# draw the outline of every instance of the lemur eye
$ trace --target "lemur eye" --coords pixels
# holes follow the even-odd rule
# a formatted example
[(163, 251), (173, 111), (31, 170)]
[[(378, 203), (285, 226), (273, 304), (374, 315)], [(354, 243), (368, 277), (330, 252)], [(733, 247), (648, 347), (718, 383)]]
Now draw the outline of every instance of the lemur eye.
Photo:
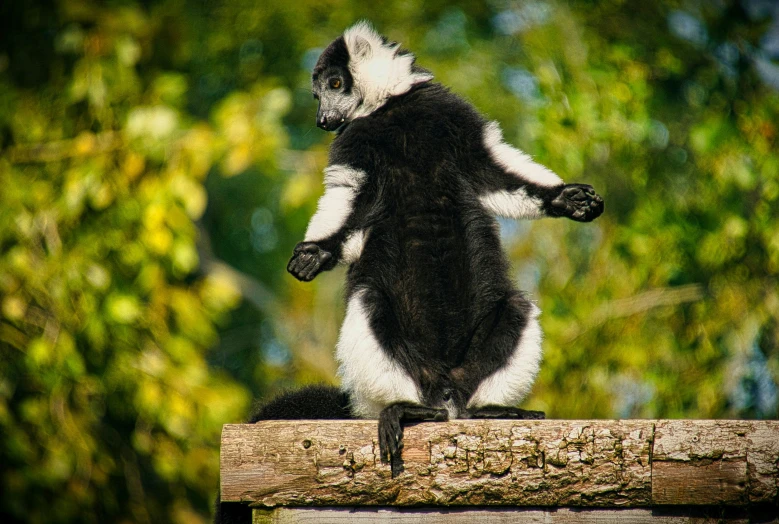
[(341, 87), (342, 83), (340, 79), (336, 78), (331, 78), (329, 81), (329, 87), (333, 89), (337, 89)]

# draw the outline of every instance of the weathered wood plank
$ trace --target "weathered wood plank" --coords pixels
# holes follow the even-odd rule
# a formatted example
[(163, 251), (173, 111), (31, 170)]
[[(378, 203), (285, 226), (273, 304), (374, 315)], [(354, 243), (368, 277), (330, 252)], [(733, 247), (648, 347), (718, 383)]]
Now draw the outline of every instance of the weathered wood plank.
[(758, 503), (777, 503), (778, 462), (779, 458), (779, 422), (770, 421), (688, 420), (662, 420), (656, 422), (652, 469), (652, 500), (654, 504), (713, 504), (742, 505)]
[(221, 482), (222, 500), (252, 502), (268, 507), (283, 505), (506, 505), (645, 506), (651, 503), (651, 473), (649, 465), (653, 423), (646, 421), (499, 421), (460, 421), (420, 424), (406, 428), (403, 454), (406, 470), (398, 479), (391, 479), (389, 467), (379, 462), (375, 421), (270, 421), (252, 425), (228, 425), (223, 429)]
[(258, 507), (295, 506), (420, 506), (509, 506), (647, 507), (661, 505), (721, 505), (778, 504), (779, 500), (779, 421), (696, 421), (684, 420), (576, 421), (546, 420), (542, 421), (474, 420), (419, 424), (405, 428), (405, 473), (392, 480), (388, 466), (379, 463), (375, 421), (316, 421), (267, 421), (252, 425), (225, 425), (222, 437), (221, 500), (243, 502)]
[(779, 422), (774, 421), (773, 423), (753, 423), (751, 430), (745, 437), (747, 441), (747, 468), (749, 487), (749, 503), (765, 503), (779, 506)]
[(682, 503), (743, 505), (748, 501), (747, 482), (747, 444), (744, 437), (749, 430), (748, 423), (739, 421), (709, 421), (689, 420), (685, 421), (660, 421), (656, 423), (653, 453), (653, 502), (657, 504), (677, 504)]
[(755, 512), (737, 508), (711, 508), (675, 507), (669, 510), (614, 508), (581, 509), (565, 508), (546, 509), (532, 508), (434, 508), (371, 507), (329, 508), (283, 508), (255, 510), (253, 524), (332, 524), (363, 523), (388, 524), (392, 523), (415, 524), (470, 524), (477, 522), (496, 524), (714, 524), (722, 523), (745, 524), (752, 522), (774, 523), (779, 522), (779, 517), (766, 511)]

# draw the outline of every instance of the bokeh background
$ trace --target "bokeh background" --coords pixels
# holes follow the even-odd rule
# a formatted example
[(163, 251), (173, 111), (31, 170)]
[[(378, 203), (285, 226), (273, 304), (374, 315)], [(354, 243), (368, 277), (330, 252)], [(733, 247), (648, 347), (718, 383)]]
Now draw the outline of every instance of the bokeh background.
[(321, 49), (360, 17), (416, 52), (420, 63), (502, 126), (508, 139), (569, 180), (593, 184), (606, 199), (606, 213), (591, 225), (551, 219), (534, 223), (500, 222), (515, 280), (542, 308), (546, 355), (537, 385), (524, 406), (558, 417), (776, 418), (779, 366), (779, 3), (772, 0), (717, 0), (562, 2), (551, 0), (464, 2), (390, 0), (374, 3), (339, 0), (3, 1), (0, 14), (0, 510), (4, 522), (207, 522), (218, 477), (218, 448), (221, 424), (244, 420), (252, 402), (304, 383), (336, 381), (332, 355), (343, 310), (343, 267), (302, 285), (285, 273), (287, 259), (314, 211), (331, 136), (314, 127), (315, 104), (310, 92), (310, 71)]

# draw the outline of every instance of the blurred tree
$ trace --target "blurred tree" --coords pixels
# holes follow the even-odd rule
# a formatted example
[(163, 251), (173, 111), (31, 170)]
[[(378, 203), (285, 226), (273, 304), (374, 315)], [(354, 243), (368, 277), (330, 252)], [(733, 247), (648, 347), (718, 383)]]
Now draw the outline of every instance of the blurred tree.
[[(236, 138), (237, 116), (229, 126), (194, 121), (185, 111), (189, 79), (179, 72), (157, 68), (168, 59), (154, 56), (166, 35), (151, 12), (132, 5), (111, 7), (64, 2), (53, 5), (16, 4), (2, 17), (5, 24), (0, 101), (4, 148), (0, 166), (0, 281), (0, 357), (3, 363), (0, 384), (0, 509), (14, 519), (36, 522), (136, 521), (141, 522), (194, 522), (208, 512), (217, 472), (219, 432), (223, 421), (243, 418), (249, 398), (245, 389), (208, 368), (204, 352), (217, 340), (217, 329), (241, 298), (235, 276), (218, 265), (198, 274), (197, 225), (207, 203), (203, 180), (216, 160), (229, 171), (274, 155), (285, 134), (277, 122), (285, 107), (285, 94), (257, 88), (250, 94), (234, 96), (233, 110), (264, 124), (249, 136)], [(261, 147), (246, 154), (247, 140)]]
[(347, 26), (362, 17), (416, 53), (420, 63), (502, 125), (508, 139), (571, 181), (593, 183), (606, 198), (606, 214), (591, 225), (548, 220), (532, 224), (500, 222), (518, 283), (541, 305), (546, 341), (541, 377), (526, 405), (557, 417), (777, 417), (779, 370), (779, 215), (775, 210), (779, 196), (779, 8), (769, 0), (561, 3), (543, 1), (417, 2), (223, 2), (55, 0), (2, 3), (0, 15), (0, 512), (16, 520), (63, 522), (89, 521), (194, 522), (207, 518), (217, 472), (220, 424), (242, 420), (250, 400), (303, 382), (335, 381), (332, 353), (342, 315), (342, 268), (302, 285), (285, 275), (286, 260), (317, 204), (329, 136), (315, 128), (309, 76), (320, 50)]

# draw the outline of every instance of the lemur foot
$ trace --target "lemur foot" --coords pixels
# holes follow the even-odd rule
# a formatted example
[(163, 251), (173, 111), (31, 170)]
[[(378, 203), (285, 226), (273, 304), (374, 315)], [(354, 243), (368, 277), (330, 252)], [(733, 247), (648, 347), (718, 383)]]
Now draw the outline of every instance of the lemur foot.
[(297, 244), (293, 251), (293, 255), (288, 264), (287, 270), (298, 280), (306, 282), (311, 281), (323, 268), (332, 257), (331, 253), (322, 249), (313, 242), (302, 242)]
[(545, 419), (545, 413), (541, 411), (532, 411), (513, 407), (497, 406), (494, 405), (481, 407), (469, 412), (470, 418), (483, 419)]
[(390, 463), (392, 479), (396, 477), (404, 470), (401, 455), (403, 445), (403, 422), (422, 421), (448, 421), (448, 412), (444, 409), (427, 407), (411, 403), (402, 402), (388, 406), (380, 412), (378, 425), (380, 458), (382, 463)]
[(556, 198), (551, 201), (551, 205), (554, 209), (554, 214), (571, 218), (573, 220), (583, 222), (589, 222), (601, 215), (604, 209), (603, 199), (594, 190), (592, 186), (585, 184), (567, 184)]

